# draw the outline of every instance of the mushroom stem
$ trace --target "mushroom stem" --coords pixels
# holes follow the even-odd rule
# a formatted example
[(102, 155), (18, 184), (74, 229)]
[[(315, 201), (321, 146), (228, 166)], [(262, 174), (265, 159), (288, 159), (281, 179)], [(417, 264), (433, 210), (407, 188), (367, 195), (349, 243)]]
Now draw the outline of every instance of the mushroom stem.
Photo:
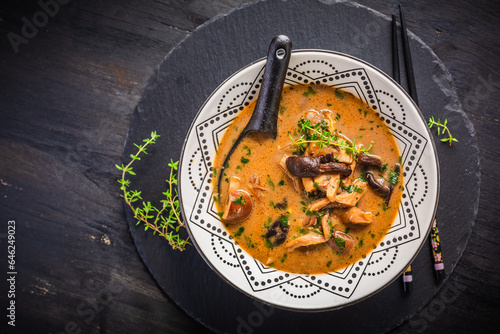
[(383, 196), (389, 196), (391, 192), (390, 188), (381, 183), (377, 180), (375, 178), (372, 172), (368, 171), (367, 173), (366, 171), (366, 177), (369, 185)]

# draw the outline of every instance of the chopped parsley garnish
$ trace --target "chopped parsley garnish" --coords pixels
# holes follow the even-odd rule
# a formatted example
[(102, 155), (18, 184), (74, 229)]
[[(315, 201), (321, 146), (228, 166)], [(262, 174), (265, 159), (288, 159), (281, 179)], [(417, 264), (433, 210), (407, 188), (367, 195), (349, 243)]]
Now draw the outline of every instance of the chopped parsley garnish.
[(298, 234), (301, 235), (305, 235), (309, 233), (309, 230), (304, 228), (299, 228), (297, 231)]
[(342, 238), (339, 237), (335, 237), (335, 245), (340, 248), (345, 249), (346, 247), (346, 241)]
[(284, 226), (288, 226), (289, 222), (289, 220), (290, 214), (288, 213), (284, 215), (281, 215), (278, 219), (279, 221), (283, 223)]
[(271, 189), (272, 190), (274, 191), (275, 189), (275, 185), (271, 178), (268, 175), (266, 182), (267, 180), (267, 183)]
[(312, 231), (318, 234), (322, 235), (324, 233), (322, 231), (316, 228), (315, 227)]
[(241, 157), (241, 160), (240, 160), (243, 165), (244, 165), (250, 161), (250, 160), (244, 157)]
[(310, 86), (309, 85), (307, 92), (304, 92), (302, 95), (306, 97), (309, 97), (309, 95), (314, 95), (312, 96), (316, 95), (316, 91), (314, 91), (314, 89)]
[(392, 169), (389, 173), (388, 182), (394, 185), (398, 184), (399, 174), (397, 171), (393, 170)]
[(266, 247), (272, 249), (274, 246), (273, 242), (267, 238), (265, 238), (265, 243)]
[(254, 245), (250, 237), (246, 236), (245, 237), (245, 241), (248, 248), (255, 248), (255, 243)]
[(284, 253), (282, 259), (281, 258), (281, 263), (283, 263), (286, 259), (287, 257), (287, 253)]
[(352, 192), (361, 193), (364, 191), (356, 185), (351, 185), (347, 186), (342, 186), (341, 188), (349, 193), (354, 193)]
[(343, 93), (336, 89), (335, 92), (335, 96), (339, 99), (341, 100), (345, 98), (344, 97)]
[(251, 155), (251, 149), (247, 146), (246, 145), (242, 148), (245, 149), (247, 151), (246, 155), (249, 156)]
[(242, 227), (244, 226), (240, 227), (237, 231), (234, 236), (236, 237), (240, 237), (244, 231), (244, 227)]
[(243, 197), (243, 195), (242, 193), (239, 197), (231, 201), (234, 203), (238, 205), (243, 205), (247, 202), (246, 201)]

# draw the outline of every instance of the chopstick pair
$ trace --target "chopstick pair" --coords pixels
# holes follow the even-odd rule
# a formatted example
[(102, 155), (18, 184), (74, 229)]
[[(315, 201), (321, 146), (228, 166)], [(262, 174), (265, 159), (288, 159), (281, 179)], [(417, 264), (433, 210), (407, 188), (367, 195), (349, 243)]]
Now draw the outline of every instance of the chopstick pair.
[[(403, 52), (409, 94), (416, 104), (418, 105), (418, 99), (411, 55), (405, 20), (401, 4), (399, 5)], [(441, 253), (439, 233), (436, 218), (434, 220), (430, 237), (434, 261), (434, 266), (436, 277), (438, 281), (445, 278), (444, 264)], [(396, 16), (393, 13), (392, 18), (392, 50), (393, 78), (400, 85), (399, 54), (397, 32)], [(411, 265), (409, 265), (402, 276), (404, 292), (411, 292), (413, 288), (413, 275)]]

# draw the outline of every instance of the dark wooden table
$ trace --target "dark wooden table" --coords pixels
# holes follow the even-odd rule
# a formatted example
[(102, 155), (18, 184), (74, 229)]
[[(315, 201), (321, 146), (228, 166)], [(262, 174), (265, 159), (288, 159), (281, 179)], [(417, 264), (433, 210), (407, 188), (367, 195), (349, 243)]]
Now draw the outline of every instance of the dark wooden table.
[[(118, 172), (113, 165), (120, 162), (131, 115), (150, 76), (168, 52), (200, 25), (251, 1), (240, 0), (208, 1), (187, 0), (141, 1), (75, 1), (64, 0), (24, 1), (0, 4), (0, 227), (0, 260), (2, 272), (0, 299), (4, 314), (0, 326), (12, 332), (60, 333), (137, 332), (195, 333), (209, 331), (178, 308), (157, 285), (136, 251), (126, 220), (116, 181)], [(498, 203), (500, 176), (500, 151), (497, 147), (500, 130), (500, 2), (487, 0), (447, 1), (404, 1), (408, 28), (430, 46), (451, 73), (459, 99), (475, 130), (480, 151), (481, 189), (478, 212), (467, 247), (445, 287), (452, 285), (457, 293), (451, 297), (449, 289), (442, 289), (426, 306), (392, 332), (469, 333), (496, 331), (500, 323), (500, 267), (497, 260), (500, 249), (500, 211)], [(7, 249), (8, 221), (15, 221), (16, 231), (16, 328), (7, 325), (8, 290)], [(359, 0), (360, 4), (370, 7), (386, 15), (396, 12), (398, 1)], [(461, 188), (457, 179), (457, 191), (468, 191)]]

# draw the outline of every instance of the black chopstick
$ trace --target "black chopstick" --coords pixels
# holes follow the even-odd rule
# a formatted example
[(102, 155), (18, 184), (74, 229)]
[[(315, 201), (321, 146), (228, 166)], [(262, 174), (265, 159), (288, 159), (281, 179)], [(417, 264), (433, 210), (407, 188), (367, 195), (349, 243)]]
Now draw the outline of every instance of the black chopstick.
[(399, 58), (398, 43), (397, 36), (397, 32), (396, 17), (393, 13), (392, 18), (392, 63), (393, 67), (392, 72), (393, 78), (399, 85), (400, 83), (400, 79)]
[[(392, 73), (393, 78), (398, 84), (402, 83), (400, 81), (399, 56), (398, 41), (397, 30), (396, 17), (393, 13), (392, 18), (392, 66), (393, 64)], [(413, 278), (411, 265), (409, 265), (402, 276), (403, 288), (403, 292), (408, 293), (413, 290)], [(406, 63), (406, 56), (405, 61)]]
[[(409, 94), (418, 107), (418, 99), (412, 61), (407, 32), (405, 19), (401, 4), (399, 4), (399, 8), (401, 25), (403, 47), (403, 51), (407, 80)], [(437, 281), (444, 279), (445, 275), (444, 267), (444, 263), (442, 259), (439, 235), (439, 231), (437, 227), (437, 222), (434, 220), (430, 237), (432, 247), (436, 277)], [(392, 15), (392, 28), (393, 50), (393, 75), (399, 77), (399, 59), (397, 45), (397, 38), (396, 19), (394, 15)], [(405, 271), (403, 275), (403, 287), (405, 292), (411, 292), (413, 279), (411, 264)], [(399, 82), (395, 76), (395, 80), (399, 83)]]
[(409, 94), (418, 106), (418, 100), (416, 87), (414, 74), (409, 43), (406, 26), (405, 20), (401, 4), (399, 6), (401, 26), (402, 33), (403, 49), (404, 58), (405, 62), (405, 66), (407, 78)]

